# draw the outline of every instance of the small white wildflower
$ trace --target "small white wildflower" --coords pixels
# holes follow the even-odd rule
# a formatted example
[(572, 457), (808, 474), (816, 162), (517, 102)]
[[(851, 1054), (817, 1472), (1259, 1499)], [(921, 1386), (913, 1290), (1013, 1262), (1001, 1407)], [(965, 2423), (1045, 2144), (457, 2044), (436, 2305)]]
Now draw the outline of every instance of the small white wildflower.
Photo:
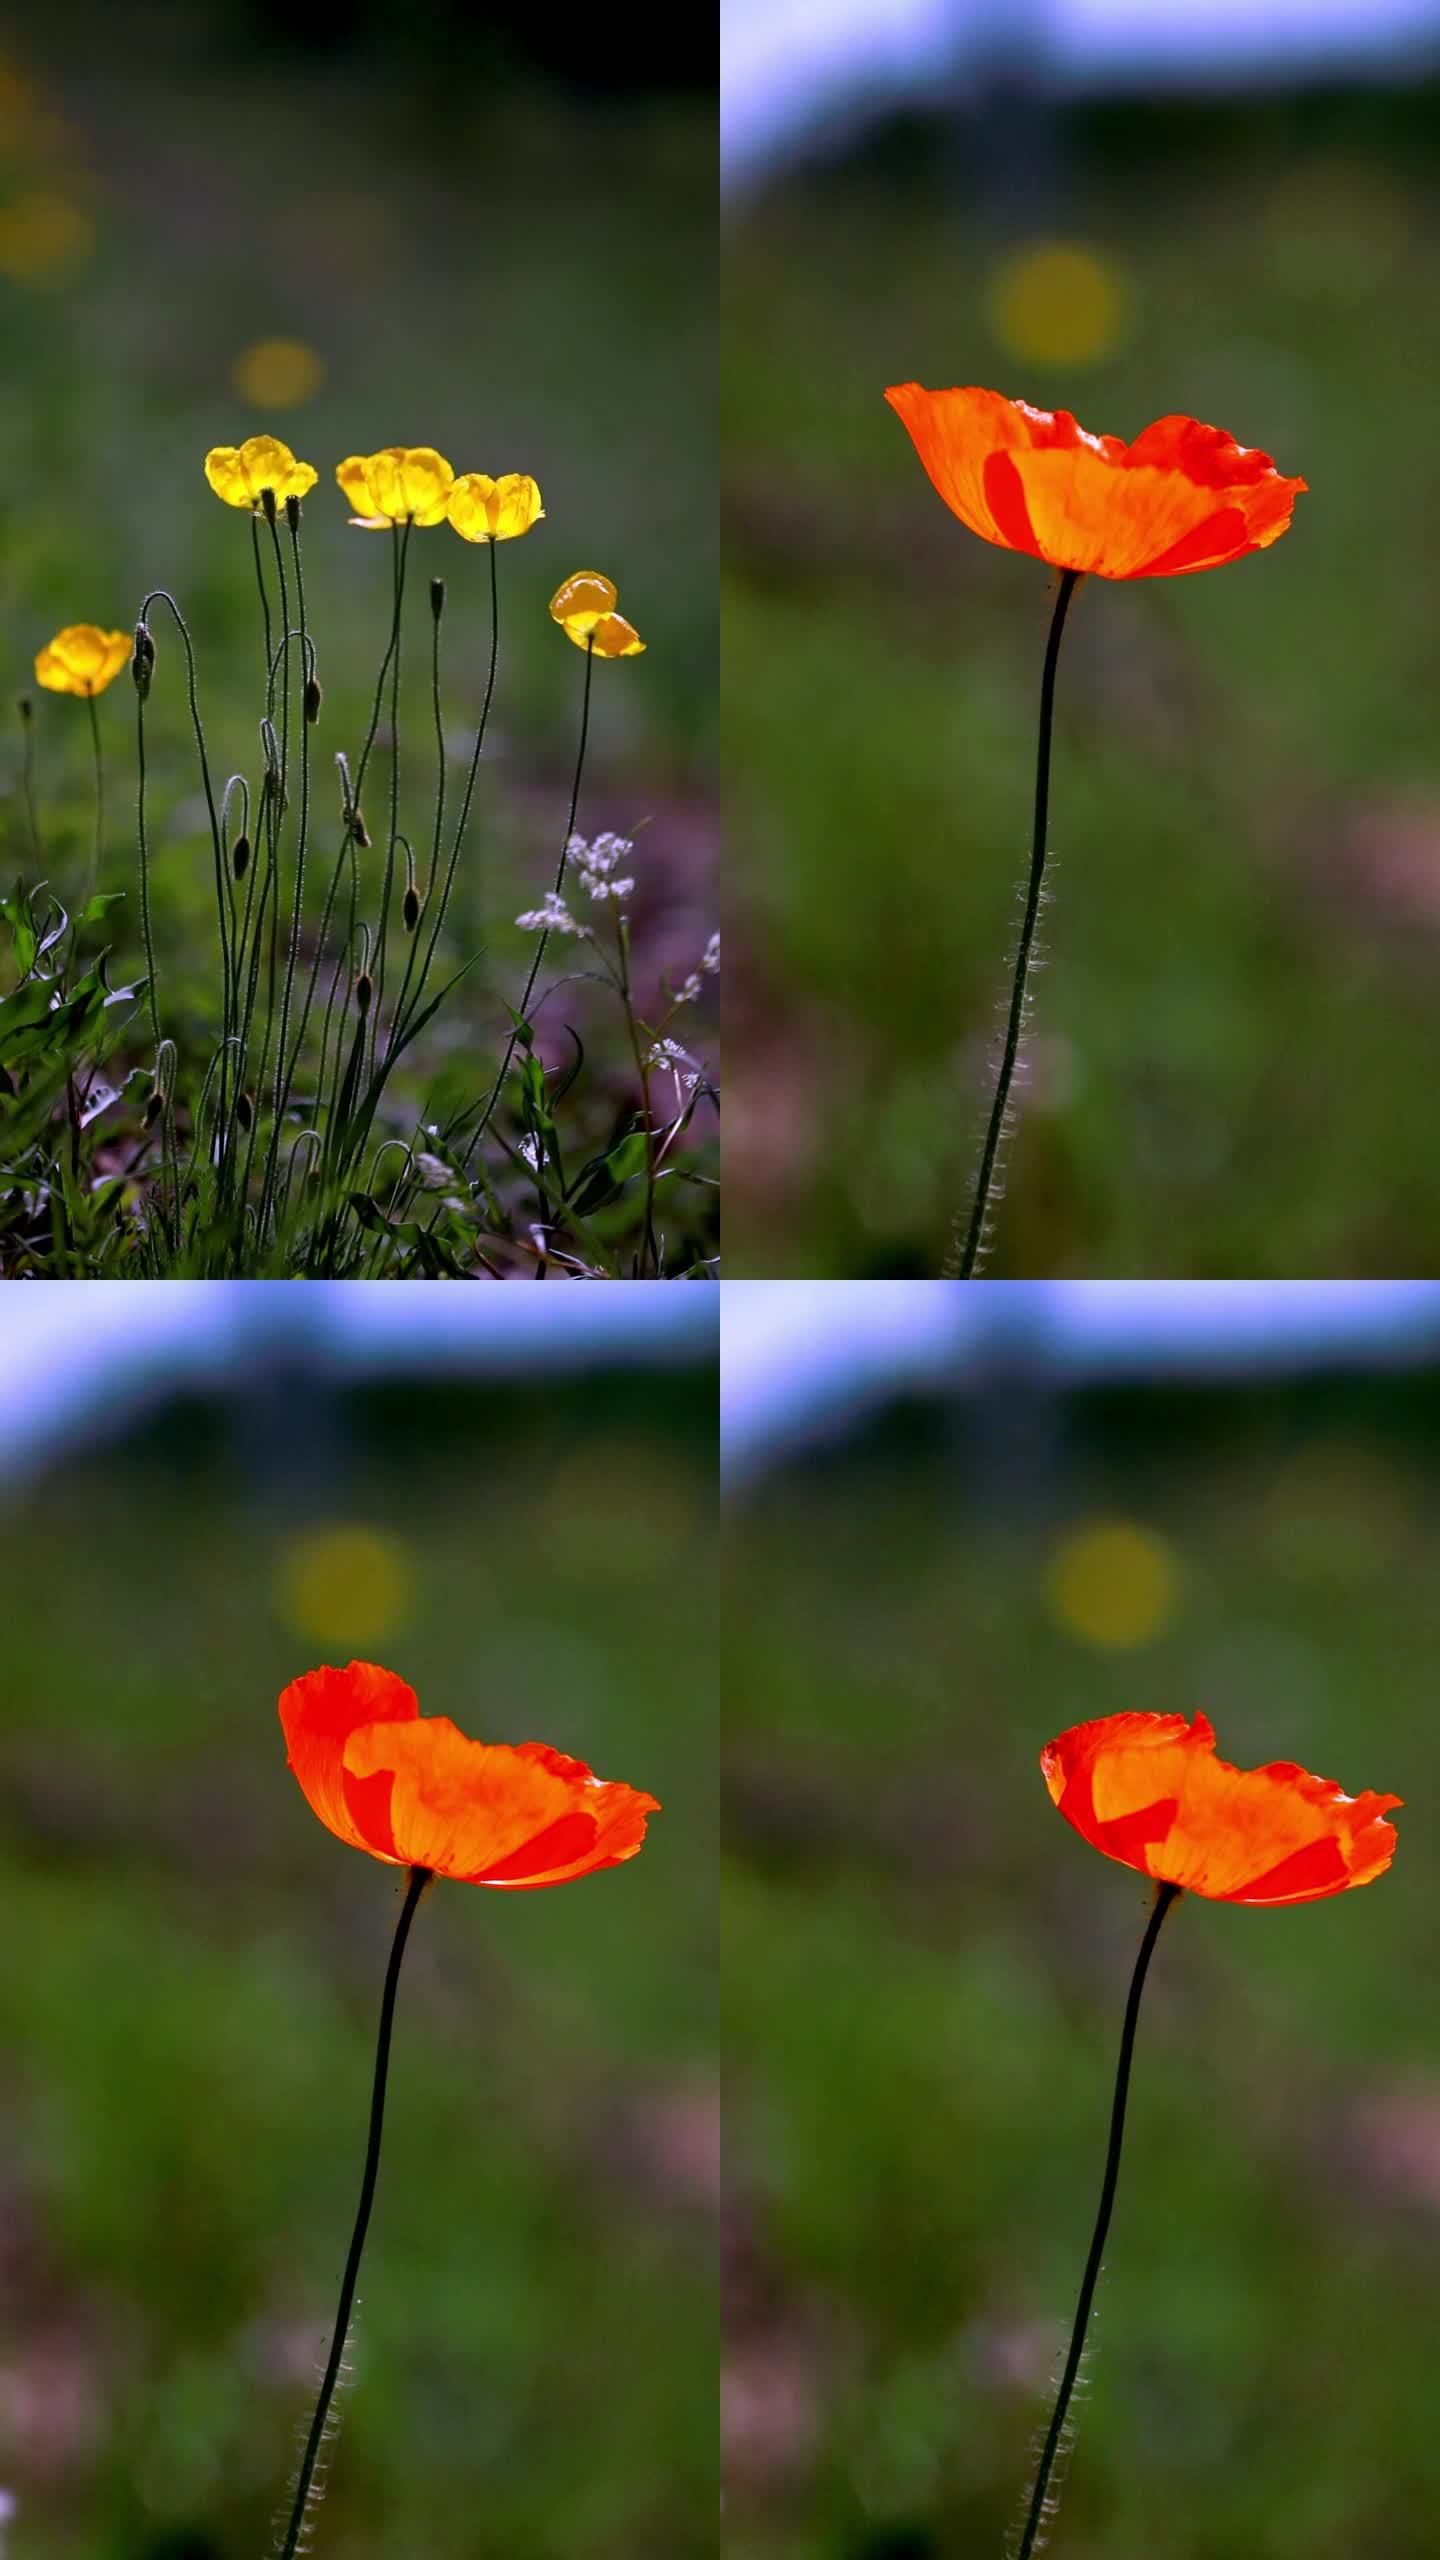
[(664, 1038), (653, 1043), (646, 1061), (648, 1065), (678, 1074), (681, 1069), (695, 1063), (680, 1043), (671, 1038)]
[(422, 1151), (417, 1155), (416, 1166), (427, 1187), (442, 1187), (451, 1180), (451, 1174), (444, 1161), (432, 1153)]
[(515, 920), (520, 930), (585, 935), (589, 929), (576, 922), (562, 896), (553, 891), (547, 893), (542, 908), (521, 913)]
[(692, 972), (685, 980), (673, 999), (677, 1005), (698, 1000), (702, 992), (702, 980), (700, 975)]
[(634, 851), (633, 841), (607, 830), (595, 839), (584, 856), (587, 868), (598, 875), (607, 876), (614, 873)]
[(592, 900), (601, 901), (611, 899), (623, 904), (634, 894), (635, 882), (632, 877), (612, 879), (596, 874), (585, 866), (581, 866), (578, 875), (582, 885), (586, 888)]
[(708, 974), (718, 973), (720, 968), (720, 934), (718, 930), (709, 937), (701, 963), (702, 970)]
[(541, 1164), (541, 1153), (539, 1137), (534, 1133), (526, 1133), (519, 1141), (517, 1151), (525, 1163), (534, 1171), (539, 1172)]

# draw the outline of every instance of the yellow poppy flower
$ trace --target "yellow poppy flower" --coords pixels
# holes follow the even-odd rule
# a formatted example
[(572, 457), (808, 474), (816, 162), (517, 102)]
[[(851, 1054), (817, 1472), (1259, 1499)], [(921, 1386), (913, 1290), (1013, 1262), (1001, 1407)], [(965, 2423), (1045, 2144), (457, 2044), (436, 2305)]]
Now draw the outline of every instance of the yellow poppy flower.
[(612, 582), (595, 572), (579, 572), (565, 581), (550, 602), (550, 613), (574, 644), (599, 656), (612, 658), (643, 653), (645, 645), (632, 625), (615, 610), (617, 592)]
[(132, 631), (107, 631), (88, 623), (64, 628), (35, 656), (34, 667), (36, 681), (43, 687), (58, 692), (91, 698), (103, 691), (130, 660), (135, 641)]
[(496, 480), (482, 473), (468, 473), (456, 479), (450, 493), (448, 512), (450, 525), (467, 541), (482, 542), (523, 536), (545, 513), (535, 479), (523, 474), (506, 474)]
[(228, 505), (253, 511), (260, 506), (263, 489), (270, 487), (278, 508), (289, 497), (303, 498), (315, 484), (318, 474), (310, 464), (298, 461), (286, 444), (266, 434), (247, 438), (240, 447), (214, 447), (205, 457), (205, 474), (212, 489)]
[(435, 449), (391, 447), (366, 457), (352, 456), (337, 465), (335, 478), (356, 511), (350, 520), (366, 530), (410, 522), (418, 526), (434, 526), (444, 521), (455, 476), (449, 463)]

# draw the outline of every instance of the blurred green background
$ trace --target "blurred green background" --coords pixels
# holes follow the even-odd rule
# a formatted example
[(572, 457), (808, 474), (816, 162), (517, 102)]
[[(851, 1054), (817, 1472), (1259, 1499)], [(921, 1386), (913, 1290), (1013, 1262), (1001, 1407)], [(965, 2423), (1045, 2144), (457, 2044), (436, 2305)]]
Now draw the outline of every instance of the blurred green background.
[[(258, 782), (263, 651), (248, 524), (205, 485), (206, 449), (273, 431), (319, 470), (303, 521), (307, 599), (325, 702), (313, 742), (316, 837), (327, 878), (340, 828), (333, 754), (358, 756), (390, 619), (390, 542), (350, 530), (334, 463), (390, 442), (435, 444), (459, 470), (533, 473), (546, 521), (498, 553), (502, 659), (482, 774), (446, 941), (455, 959), (485, 955), (426, 1063), (461, 1052), (481, 1092), (534, 946), (513, 921), (551, 886), (563, 832), (580, 710), (582, 659), (548, 618), (550, 594), (577, 567), (601, 568), (649, 645), (645, 657), (598, 669), (580, 832), (638, 831), (633, 933), (641, 1008), (696, 967), (715, 916), (714, 60), (699, 73), (678, 33), (630, 62), (577, 31), (568, 44), (517, 9), (476, 15), (440, 0), (420, 25), (381, 7), (86, 7), (58, 18), (31, 7), (0, 30), (0, 301), (12, 394), (0, 423), (0, 595), (13, 706), (39, 645), (72, 620), (126, 627), (150, 586), (170, 587), (193, 625), (212, 763)], [(180, 643), (160, 608), (150, 712), (156, 924), (169, 1019), (202, 1049), (218, 1006), (212, 861), (186, 713)], [(448, 581), (442, 671), (454, 818), (489, 661), (487, 558), (443, 526), (413, 537), (403, 647), (401, 827), (427, 857), (436, 765), (429, 697), (430, 577)], [(13, 707), (0, 730), (0, 865), (79, 893), (92, 825), (88, 727), (81, 703), (40, 693), (34, 729), (43, 857), (30, 846)], [(104, 885), (131, 892), (115, 941), (131, 974), (140, 970), (133, 813), (134, 693), (124, 674), (98, 706), (111, 776)], [(568, 999), (607, 1104), (633, 1082), (614, 1000), (581, 988)], [(711, 984), (687, 1025), (702, 1048), (715, 1029)], [(390, 777), (378, 752), (367, 797), (374, 823)]]
[(1081, 588), (1061, 657), (1050, 837), (1055, 853), (1034, 1006), (1028, 1095), (989, 1269), (996, 1276), (1386, 1275), (1440, 1270), (1433, 1120), (1440, 899), (1439, 644), (1432, 589), (1440, 484), (1434, 440), (1405, 430), (1433, 397), (1439, 86), (1314, 88), (1295, 94), (1058, 101), (1022, 66), (984, 88), (939, 84), (934, 111), (886, 117), (737, 192), (726, 241), (724, 706), (741, 1087), (730, 1183), (732, 1271), (793, 1276), (935, 1273), (971, 1182), (1029, 840), (1037, 695), (1053, 583), (1046, 568), (980, 542), (946, 512), (882, 394), (890, 382), (985, 383), (1130, 438), (1167, 411), (1216, 422), (1311, 484), (1279, 546), (1214, 575)]
[[(714, 1707), (707, 1670), (715, 1458), (714, 1332), (697, 1307), (686, 1340), (663, 1359), (351, 1378), (325, 1324), (275, 1343), (250, 1308), (228, 1385), (163, 1396), (116, 1441), (104, 1425), (127, 1363), (89, 1364), (83, 1437), (63, 1461), (7, 1490), (9, 1704), (0, 1745), (0, 1917), (9, 1954), (0, 1976), (0, 2485), (16, 2503), (6, 2560), (252, 2560), (267, 2549), (314, 2399), (358, 2192), (381, 1983), (400, 1899), (396, 1873), (330, 1837), (289, 1775), (274, 1701), (284, 1681), (320, 1660), (381, 1659), (415, 1684), (422, 1706), (487, 1739), (545, 1738), (663, 1800), (639, 1858), (570, 1888), (515, 1896), (435, 1887), (417, 1917), (400, 1988), (381, 2173), (339, 2426), (312, 2546), (332, 2559), (694, 2560), (713, 2547), (715, 2483)], [(84, 1354), (50, 1353), (47, 1376), (63, 1390)], [(482, 1365), (510, 1301), (488, 1298)]]
[(1120, 2186), (1053, 2549), (1061, 2560), (1346, 2560), (1374, 2551), (1414, 2560), (1434, 2550), (1440, 2486), (1431, 2379), (1440, 2350), (1440, 2004), (1431, 1849), (1440, 1766), (1431, 1671), (1440, 1639), (1440, 1352), (1400, 1365), (1064, 1383), (1018, 1309), (950, 1393), (918, 1392), (747, 1479), (727, 1520), (726, 1626), (725, 2017), (729, 2543), (732, 2560), (943, 2560), (1000, 2553), (1018, 2520), (1094, 2220), (1123, 2004), (1149, 1887), (1087, 1847), (1053, 1811), (1036, 1763), (1043, 1742), (1076, 1720), (1132, 1708), (1212, 1715), (1222, 1756), (1248, 1766), (1276, 1757), (1406, 1798), (1394, 1868), (1366, 1890), (1282, 1912), (1182, 1901), (1160, 1941), (1144, 1998)]

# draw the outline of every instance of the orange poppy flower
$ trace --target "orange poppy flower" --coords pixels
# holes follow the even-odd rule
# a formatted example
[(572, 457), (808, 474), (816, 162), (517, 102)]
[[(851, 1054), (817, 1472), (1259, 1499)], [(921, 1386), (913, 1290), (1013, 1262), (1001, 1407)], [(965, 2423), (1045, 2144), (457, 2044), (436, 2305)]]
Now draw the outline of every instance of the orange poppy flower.
[(979, 387), (932, 391), (911, 383), (889, 388), (884, 396), (904, 423), (932, 482), (945, 502), (971, 530), (993, 544), (1043, 559), (1057, 568), (1118, 579), (1185, 574), (1219, 566), (1274, 543), (1290, 526), (1295, 497), (1308, 487), (1303, 479), (1282, 477), (1267, 454), (1238, 445), (1228, 433), (1183, 416), (1162, 417), (1132, 443), (1083, 430), (1068, 411), (1051, 412)]
[(369, 1663), (352, 1662), (346, 1669), (321, 1667), (291, 1682), (278, 1700), (289, 1762), (312, 1809), (339, 1839), (388, 1863), (416, 1867), (460, 1881), (516, 1889), (558, 1884), (630, 1859), (644, 1842), (647, 1814), (660, 1808), (652, 1796), (596, 1778), (584, 1763), (536, 1742), (512, 1746), (474, 1742), (445, 1717), (421, 1717), (414, 1691), (393, 1673)]
[(1155, 1879), (1207, 1897), (1260, 1906), (1321, 1899), (1372, 1881), (1390, 1865), (1396, 1843), (1395, 1828), (1382, 1817), (1403, 1799), (1367, 1791), (1355, 1796), (1287, 1761), (1243, 1771), (1217, 1758), (1213, 1728), (1202, 1713), (1189, 1726), (1181, 1715), (1122, 1713), (1081, 1723), (1045, 1746), (1040, 1763), (1053, 1801), (1080, 1835), (1104, 1854)]

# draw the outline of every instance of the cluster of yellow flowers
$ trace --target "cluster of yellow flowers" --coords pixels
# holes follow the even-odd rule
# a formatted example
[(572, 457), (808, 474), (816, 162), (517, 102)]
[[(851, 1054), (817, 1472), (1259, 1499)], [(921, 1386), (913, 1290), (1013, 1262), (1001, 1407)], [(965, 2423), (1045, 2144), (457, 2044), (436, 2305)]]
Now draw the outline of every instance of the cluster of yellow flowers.
[[(394, 526), (433, 527), (446, 522), (469, 543), (492, 543), (526, 534), (545, 514), (537, 483), (527, 474), (454, 473), (447, 459), (432, 448), (396, 447), (365, 456), (350, 456), (335, 467), (338, 485), (355, 510), (350, 523), (370, 531)], [(238, 447), (216, 447), (206, 455), (204, 469), (211, 488), (226, 504), (255, 513), (263, 510), (267, 491), (274, 509), (304, 498), (317, 483), (318, 473), (278, 438), (257, 434)], [(646, 645), (618, 610), (616, 586), (597, 572), (581, 571), (565, 580), (550, 602), (551, 616), (576, 646), (597, 657), (612, 658), (640, 654)], [(132, 655), (132, 634), (73, 624), (60, 632), (35, 658), (36, 681), (47, 689), (93, 698), (111, 682)]]

